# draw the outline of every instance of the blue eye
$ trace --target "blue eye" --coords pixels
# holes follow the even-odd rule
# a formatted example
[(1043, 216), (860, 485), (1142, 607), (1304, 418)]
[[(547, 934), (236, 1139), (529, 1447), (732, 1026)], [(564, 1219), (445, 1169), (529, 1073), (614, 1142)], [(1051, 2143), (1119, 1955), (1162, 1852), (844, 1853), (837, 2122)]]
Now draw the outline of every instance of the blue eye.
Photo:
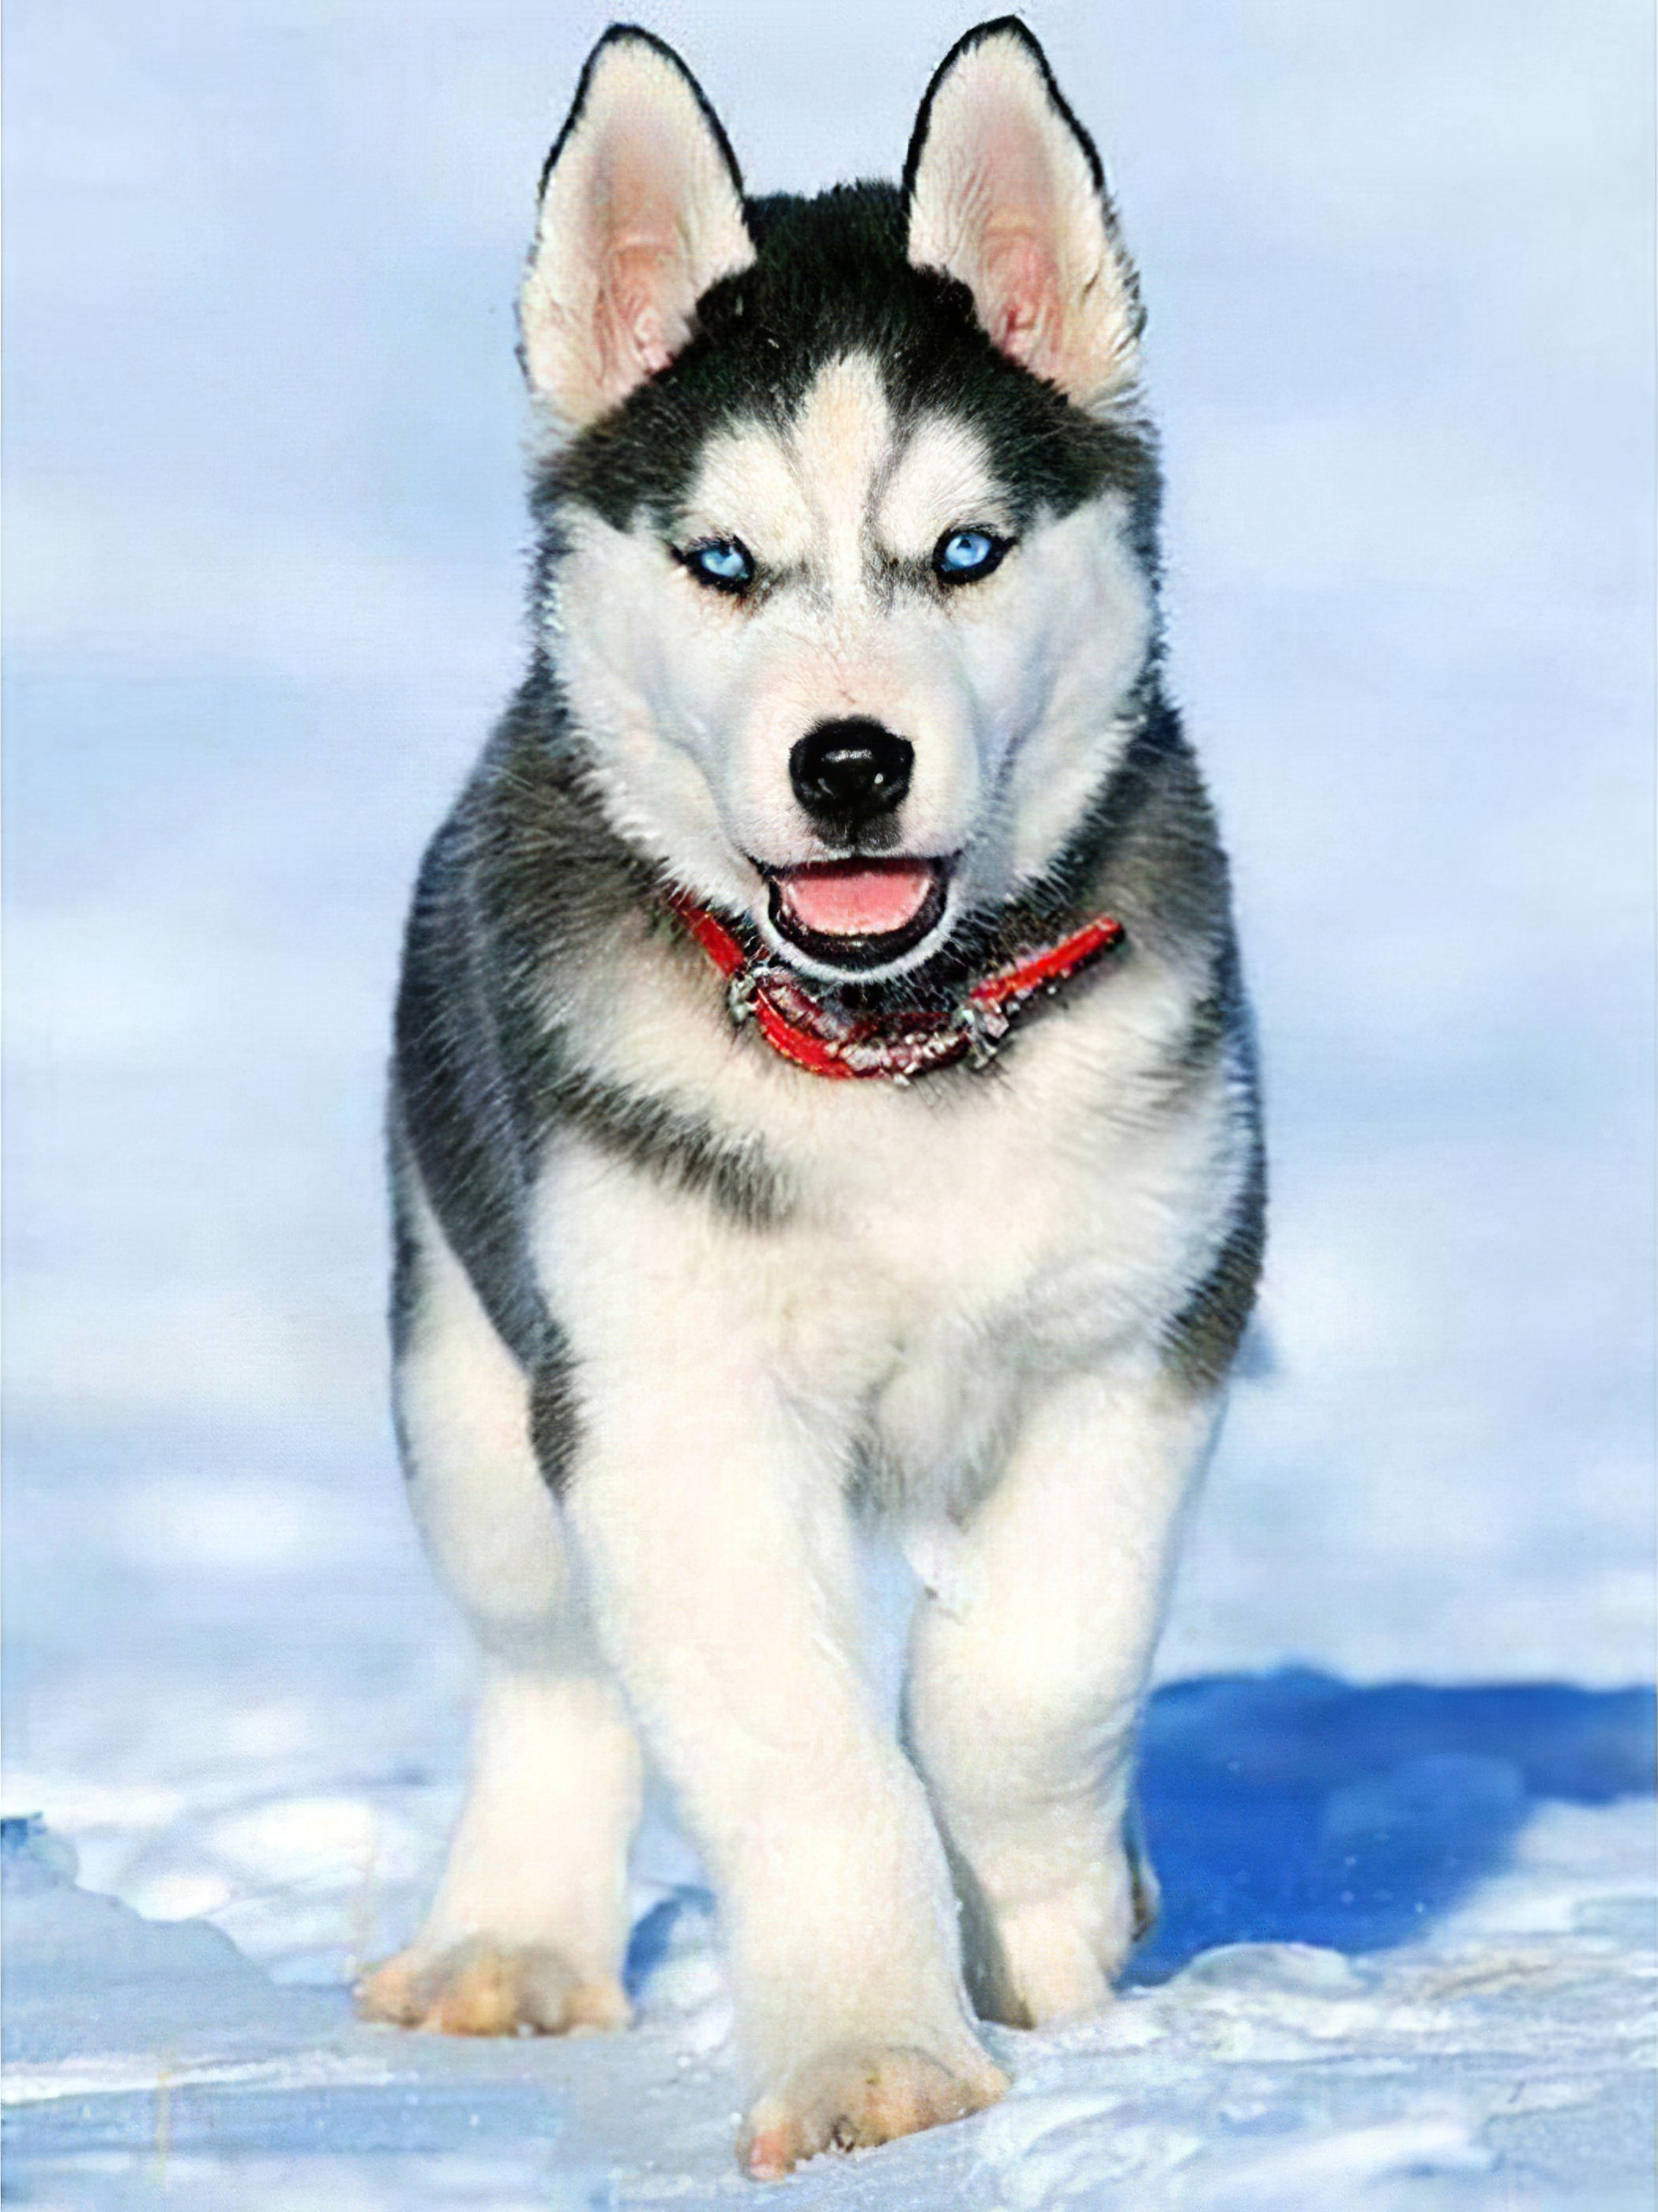
[(680, 557), (696, 580), (726, 592), (741, 593), (753, 582), (755, 569), (752, 556), (738, 540), (708, 540), (692, 546)]
[(942, 582), (950, 583), (972, 581), (993, 571), (1009, 549), (1009, 542), (978, 529), (964, 529), (948, 533), (939, 540), (933, 558), (933, 570)]

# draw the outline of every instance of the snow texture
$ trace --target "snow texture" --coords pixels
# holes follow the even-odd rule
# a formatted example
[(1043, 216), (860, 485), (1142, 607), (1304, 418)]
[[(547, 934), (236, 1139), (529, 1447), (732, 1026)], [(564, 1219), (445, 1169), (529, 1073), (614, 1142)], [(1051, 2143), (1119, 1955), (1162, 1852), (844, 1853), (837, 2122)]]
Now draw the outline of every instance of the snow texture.
[[(1053, 0), (1031, 9), (1120, 190), (1151, 311), (1150, 377), (1167, 438), (1173, 665), (1237, 869), (1242, 921), (1265, 1042), (1275, 1170), (1266, 1358), (1239, 1395), (1188, 1558), (1147, 1724), (1143, 1795), (1167, 1913), (1111, 2013), (1051, 2036), (997, 2034), (1013, 2094), (979, 2118), (780, 2185), (801, 2205), (1032, 2212), (1055, 2207), (1622, 2210), (1652, 2202), (1650, 16), (1642, 0)], [(519, 413), (508, 307), (550, 130), (604, 12), (586, 0), (18, 0), (9, 14), (7, 185), (9, 1191), (5, 2188), (39, 2207), (491, 2210), (746, 2200), (732, 2155), (737, 2100), (710, 1899), (665, 1807), (655, 1806), (638, 1857), (631, 1978), (641, 2014), (624, 2039), (490, 2045), (412, 2038), (355, 2024), (343, 1985), (409, 1933), (438, 1866), (465, 1757), (470, 1661), (407, 1528), (383, 1408), (380, 1075), (402, 902), (424, 837), (519, 659)], [(721, 108), (756, 187), (893, 171), (929, 69), (971, 15), (942, 0), (816, 11), (664, 0), (647, 19), (689, 56)], [(889, 1574), (883, 1616), (896, 1638), (903, 1589)]]

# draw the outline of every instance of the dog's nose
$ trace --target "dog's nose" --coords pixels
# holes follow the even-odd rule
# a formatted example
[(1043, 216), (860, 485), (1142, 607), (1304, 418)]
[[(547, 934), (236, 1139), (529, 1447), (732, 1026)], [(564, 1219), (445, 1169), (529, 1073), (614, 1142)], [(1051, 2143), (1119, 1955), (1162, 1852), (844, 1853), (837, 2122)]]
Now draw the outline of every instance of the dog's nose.
[(848, 833), (896, 809), (908, 792), (914, 751), (910, 743), (865, 717), (821, 723), (795, 744), (790, 756), (790, 775), (795, 793), (808, 813), (824, 825)]

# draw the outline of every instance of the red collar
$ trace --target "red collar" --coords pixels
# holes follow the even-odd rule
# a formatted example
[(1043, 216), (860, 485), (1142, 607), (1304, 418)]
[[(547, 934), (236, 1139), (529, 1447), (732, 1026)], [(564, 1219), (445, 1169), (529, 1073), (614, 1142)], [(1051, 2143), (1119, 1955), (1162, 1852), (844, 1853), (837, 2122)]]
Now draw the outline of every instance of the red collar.
[(664, 899), (727, 982), (729, 1010), (738, 1024), (751, 1019), (773, 1049), (797, 1066), (824, 1078), (885, 1077), (900, 1084), (969, 1056), (979, 1066), (993, 1058), (1018, 1012), (1039, 993), (1053, 993), (1124, 937), (1122, 924), (1102, 915), (1065, 939), (978, 980), (952, 1012), (913, 1010), (893, 1019), (848, 1016), (823, 1005), (784, 963), (748, 953), (725, 922), (680, 890), (669, 889)]

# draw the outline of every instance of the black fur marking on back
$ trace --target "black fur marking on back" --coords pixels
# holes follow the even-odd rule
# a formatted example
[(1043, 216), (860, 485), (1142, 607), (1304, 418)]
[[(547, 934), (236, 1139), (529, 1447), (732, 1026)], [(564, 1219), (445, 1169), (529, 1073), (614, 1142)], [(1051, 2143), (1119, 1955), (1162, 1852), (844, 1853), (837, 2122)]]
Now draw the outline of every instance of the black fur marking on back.
[(1164, 1345), (1170, 1368), (1179, 1382), (1196, 1394), (1218, 1390), (1232, 1365), (1254, 1304), (1265, 1247), (1266, 1183), (1265, 1155), (1257, 1125), (1254, 1127), (1249, 1170), (1235, 1210), (1232, 1224), (1206, 1279), (1168, 1329)]
[(400, 1362), (409, 1348), (416, 1321), (422, 1285), (419, 1254), (407, 1183), (410, 1171), (405, 1143), (399, 1127), (394, 1091), (388, 1130), (387, 1157), (392, 1256), (389, 1322), (393, 1364)]
[(474, 826), (463, 805), (437, 835), (422, 867), (408, 927), (403, 977), (395, 1017), (397, 1112), (423, 1187), (450, 1244), (465, 1267), (494, 1327), (526, 1370), (535, 1370), (550, 1333), (549, 1317), (525, 1261), (523, 1216), (529, 1171), (527, 1133), (515, 1109), (495, 981), (495, 948), (481, 923), (471, 863)]
[(580, 1437), (581, 1413), (574, 1367), (562, 1333), (555, 1328), (551, 1345), (531, 1378), (530, 1425), (531, 1442), (544, 1478), (556, 1496), (562, 1498), (568, 1487)]
[(734, 1223), (757, 1228), (781, 1219), (790, 1203), (786, 1179), (756, 1143), (732, 1140), (669, 1097), (621, 1087), (572, 1059), (559, 1015), (563, 980), (613, 953), (618, 935), (655, 913), (657, 878), (610, 830), (586, 785), (556, 684), (538, 665), (516, 700), (422, 864), (409, 924), (396, 1019), (392, 1159), (397, 1239), (392, 1302), (393, 1345), (401, 1357), (418, 1316), (419, 1257), (398, 1157), (405, 1145), (433, 1211), (494, 1326), (531, 1381), (531, 1431), (550, 1483), (565, 1480), (578, 1431), (578, 1382), (564, 1334), (536, 1279), (526, 1219), (533, 1181), (549, 1142), (561, 1127), (704, 1199)]
[(792, 1201), (786, 1181), (756, 1140), (745, 1144), (723, 1138), (707, 1120), (678, 1109), (669, 1100), (609, 1082), (586, 1069), (554, 1077), (549, 1089), (550, 1103), (562, 1116), (608, 1152), (664, 1177), (685, 1191), (709, 1194), (726, 1219), (756, 1229), (772, 1226), (786, 1217)]
[(1208, 981), (1192, 1000), (1187, 1025), (1161, 1072), (1169, 1097), (1212, 1070), (1218, 1057), (1226, 1059), (1233, 1118), (1246, 1135), (1249, 1163), (1228, 1230), (1205, 1279), (1167, 1328), (1164, 1346), (1171, 1370), (1185, 1387), (1199, 1393), (1218, 1389), (1230, 1367), (1253, 1308), (1266, 1242), (1266, 1169), (1260, 1122), (1258, 1057), (1232, 917), (1229, 870), (1209, 798), (1174, 708), (1157, 694), (1120, 769), (1045, 887), (1068, 915), (1101, 907), (1125, 923), (1127, 953), (1156, 948), (1184, 963), (1199, 955)]
[(1266, 1169), (1260, 1124), (1258, 1059), (1232, 918), (1229, 872), (1211, 803), (1175, 709), (1154, 689), (1126, 755), (1067, 848), (1039, 885), (983, 925), (977, 957), (985, 961), (1011, 958), (1019, 947), (1072, 929), (1091, 914), (1107, 911), (1125, 925), (1125, 941), (1114, 958), (1071, 986), (1066, 995), (1109, 987), (1113, 967), (1156, 951), (1185, 966), (1199, 961), (1208, 980), (1192, 999), (1187, 1024), (1160, 1072), (1159, 1097), (1166, 1104), (1225, 1056), (1235, 1118), (1247, 1133), (1249, 1164), (1227, 1232), (1203, 1281), (1165, 1331), (1165, 1350), (1174, 1375), (1193, 1391), (1212, 1391), (1225, 1379), (1253, 1308), (1266, 1243)]

